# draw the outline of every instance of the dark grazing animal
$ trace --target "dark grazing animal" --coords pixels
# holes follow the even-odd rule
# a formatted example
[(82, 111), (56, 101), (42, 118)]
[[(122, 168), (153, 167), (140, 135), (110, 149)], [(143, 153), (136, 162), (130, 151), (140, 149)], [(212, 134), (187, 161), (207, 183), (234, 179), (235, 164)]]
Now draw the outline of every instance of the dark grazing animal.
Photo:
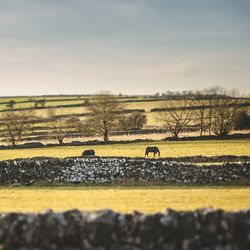
[(83, 157), (88, 156), (95, 156), (95, 151), (92, 149), (88, 149), (90, 150), (84, 150), (82, 154), (82, 156), (85, 156)]
[(158, 147), (154, 146), (150, 146), (146, 148), (145, 153), (145, 157), (149, 157), (148, 156), (149, 153), (153, 153), (154, 154), (154, 158), (157, 153), (159, 158), (160, 156), (160, 151)]

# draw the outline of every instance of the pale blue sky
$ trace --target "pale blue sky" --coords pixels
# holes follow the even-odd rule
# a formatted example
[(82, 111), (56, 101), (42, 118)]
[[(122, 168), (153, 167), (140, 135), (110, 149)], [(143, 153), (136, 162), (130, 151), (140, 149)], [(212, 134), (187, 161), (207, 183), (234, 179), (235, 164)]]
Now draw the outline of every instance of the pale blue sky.
[(236, 87), (245, 92), (250, 92), (250, 0), (244, 0), (70, 0), (0, 0), (0, 95), (63, 94), (94, 93), (102, 89), (131, 94), (147, 94), (169, 90), (193, 89), (219, 85), (231, 88)]

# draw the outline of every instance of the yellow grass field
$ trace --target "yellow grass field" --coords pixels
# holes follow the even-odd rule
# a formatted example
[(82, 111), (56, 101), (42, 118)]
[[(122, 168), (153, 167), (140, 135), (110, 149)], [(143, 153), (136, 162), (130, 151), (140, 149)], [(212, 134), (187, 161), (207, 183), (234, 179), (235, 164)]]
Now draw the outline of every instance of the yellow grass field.
[(188, 156), (201, 155), (208, 156), (231, 155), (250, 155), (250, 139), (242, 139), (240, 140), (223, 140), (195, 141), (181, 141), (177, 142), (161, 141), (150, 143), (138, 143), (118, 144), (108, 145), (86, 146), (61, 146), (45, 148), (23, 149), (18, 149), (0, 150), (0, 160), (3, 160), (19, 158), (28, 158), (42, 156), (57, 157), (61, 158), (73, 156), (80, 156), (83, 150), (86, 149), (93, 148), (96, 152), (96, 156), (116, 156), (139, 157), (144, 157), (145, 147), (150, 145), (154, 145), (159, 147), (161, 152), (161, 157), (175, 157)]
[(191, 210), (203, 207), (208, 207), (221, 208), (227, 210), (236, 210), (250, 208), (250, 187), (192, 187), (170, 186), (166, 187), (162, 186), (124, 187), (109, 187), (105, 186), (97, 187), (75, 187), (40, 187), (18, 188), (14, 187), (8, 188), (4, 187), (0, 188), (0, 212), (20, 211), (25, 212), (39, 212), (49, 208), (58, 211), (76, 208), (82, 210), (95, 210), (109, 208), (119, 212), (131, 212), (135, 210), (147, 213), (152, 213), (162, 211), (166, 208), (170, 208), (178, 210)]
[[(250, 208), (250, 186), (167, 186), (162, 185), (158, 186), (153, 185), (149, 186), (83, 186), (69, 186), (40, 186), (24, 187), (4, 186), (0, 187), (0, 212), (20, 211), (23, 212), (40, 212), (46, 209), (50, 208), (56, 211), (60, 211), (76, 208), (82, 210), (95, 210), (107, 208), (120, 212), (130, 212), (137, 210), (146, 213), (152, 213), (162, 211), (167, 208), (179, 210), (191, 210), (203, 207), (208, 207), (221, 208), (229, 211)], [(143, 157), (145, 147), (152, 144), (150, 143), (136, 143), (90, 146), (61, 146), (48, 148), (0, 150), (0, 160), (20, 158), (28, 158), (38, 156), (64, 157), (75, 156), (80, 156), (84, 149), (93, 148), (99, 156), (118, 156)], [(232, 155), (250, 155), (250, 139), (243, 140), (215, 140), (205, 141), (169, 142), (159, 141), (151, 143), (159, 147), (163, 157), (171, 157), (201, 155), (211, 156), (231, 154)]]

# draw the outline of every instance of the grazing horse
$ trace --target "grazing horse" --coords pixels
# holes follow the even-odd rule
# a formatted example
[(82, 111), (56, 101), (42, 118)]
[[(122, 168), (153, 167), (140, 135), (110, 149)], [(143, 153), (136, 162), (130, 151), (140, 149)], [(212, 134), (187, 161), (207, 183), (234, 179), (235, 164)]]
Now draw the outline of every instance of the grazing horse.
[(83, 157), (88, 156), (95, 156), (95, 151), (92, 149), (88, 149), (90, 150), (84, 150), (82, 154), (82, 156), (85, 156)]
[(148, 157), (149, 152), (150, 153), (154, 153), (154, 158), (155, 156), (158, 152), (158, 157), (160, 157), (160, 152), (159, 148), (155, 146), (150, 146), (152, 147), (147, 147), (145, 151), (145, 157)]

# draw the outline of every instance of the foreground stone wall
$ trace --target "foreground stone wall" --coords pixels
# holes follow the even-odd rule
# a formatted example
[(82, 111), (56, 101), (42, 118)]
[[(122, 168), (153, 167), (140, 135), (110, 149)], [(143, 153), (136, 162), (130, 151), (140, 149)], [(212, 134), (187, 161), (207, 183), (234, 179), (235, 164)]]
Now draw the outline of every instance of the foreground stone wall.
[(105, 183), (112, 183), (151, 182), (157, 182), (189, 184), (229, 183), (250, 183), (250, 162), (246, 161), (231, 163), (226, 163), (220, 166), (214, 165), (197, 165), (185, 162), (171, 161), (167, 159), (151, 160), (153, 159), (135, 158), (96, 157), (94, 158), (67, 158), (63, 159), (53, 158), (42, 158), (24, 159), (0, 162), (0, 184), (5, 185), (18, 183), (25, 185), (30, 185), (37, 182), (44, 183), (94, 183), (98, 184)]
[(116, 213), (110, 210), (104, 210), (96, 212), (81, 212), (77, 210), (68, 211), (61, 213), (55, 213), (48, 211), (42, 214), (22, 214), (16, 213), (0, 214), (0, 248), (4, 250), (9, 249), (15, 250), (20, 249), (24, 250), (28, 249), (45, 250), (49, 249), (58, 250), (78, 250), (82, 249), (91, 250), (95, 249), (100, 250), (147, 250), (151, 249), (158, 250), (168, 249), (175, 250), (250, 250), (250, 210), (235, 212), (225, 212), (221, 210), (202, 209), (194, 211), (178, 212), (168, 209), (163, 213), (159, 213), (150, 215), (146, 215), (136, 212), (132, 214), (124, 214)]

